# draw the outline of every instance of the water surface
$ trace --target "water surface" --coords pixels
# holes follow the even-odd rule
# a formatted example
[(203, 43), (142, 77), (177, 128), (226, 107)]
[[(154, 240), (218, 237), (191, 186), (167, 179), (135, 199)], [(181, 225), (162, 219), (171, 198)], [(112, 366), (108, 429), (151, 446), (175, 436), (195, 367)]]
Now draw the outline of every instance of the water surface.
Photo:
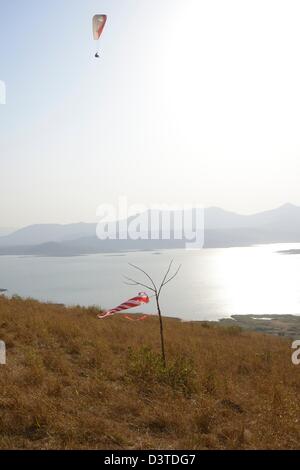
[[(300, 255), (287, 255), (276, 253), (281, 250), (300, 248), (300, 244), (280, 244), (241, 248), (209, 249), (195, 251), (181, 250), (167, 251), (160, 253), (141, 252), (118, 255), (99, 254), (80, 257), (58, 258), (0, 256), (0, 287), (8, 289), (9, 293), (49, 301), (71, 305), (99, 305), (105, 308), (113, 307), (137, 293), (141, 289), (125, 286), (122, 275), (127, 275), (145, 281), (140, 274), (127, 265), (133, 262), (146, 270), (159, 282), (172, 257), (175, 265), (182, 264), (182, 268), (177, 278), (167, 286), (162, 297), (163, 312), (169, 316), (175, 316), (188, 320), (212, 320), (236, 314), (251, 314), (255, 315), (274, 314), (300, 314)], [(156, 312), (153, 301), (142, 310), (147, 313)]]

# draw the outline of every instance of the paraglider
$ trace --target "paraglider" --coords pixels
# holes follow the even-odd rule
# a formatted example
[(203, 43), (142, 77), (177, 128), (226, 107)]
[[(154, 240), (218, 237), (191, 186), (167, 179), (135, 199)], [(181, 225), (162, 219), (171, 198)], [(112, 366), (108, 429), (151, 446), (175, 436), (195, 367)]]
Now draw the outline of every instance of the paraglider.
[[(107, 15), (100, 14), (102, 15), (95, 15), (93, 18), (93, 34), (94, 40), (98, 41), (100, 38), (104, 29), (107, 19)], [(99, 58), (100, 56), (98, 50), (95, 55), (95, 58)]]

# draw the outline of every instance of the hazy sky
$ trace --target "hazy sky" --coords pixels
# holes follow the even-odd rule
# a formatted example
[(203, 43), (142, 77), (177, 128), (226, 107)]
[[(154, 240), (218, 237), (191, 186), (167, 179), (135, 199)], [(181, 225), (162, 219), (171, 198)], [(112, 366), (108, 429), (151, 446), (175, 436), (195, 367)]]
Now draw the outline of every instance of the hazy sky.
[[(0, 226), (23, 226), (31, 223), (93, 221), (99, 203), (116, 202), (119, 195), (127, 196), (130, 203), (196, 203), (206, 206), (215, 205), (231, 210), (247, 213), (275, 207), (287, 201), (300, 205), (299, 177), (300, 173), (300, 0), (53, 0), (46, 2), (35, 0), (0, 0), (0, 77), (7, 85), (7, 105), (0, 105)], [(101, 59), (95, 59), (96, 44), (92, 37), (92, 16), (97, 13), (107, 13), (108, 22), (99, 44)]]

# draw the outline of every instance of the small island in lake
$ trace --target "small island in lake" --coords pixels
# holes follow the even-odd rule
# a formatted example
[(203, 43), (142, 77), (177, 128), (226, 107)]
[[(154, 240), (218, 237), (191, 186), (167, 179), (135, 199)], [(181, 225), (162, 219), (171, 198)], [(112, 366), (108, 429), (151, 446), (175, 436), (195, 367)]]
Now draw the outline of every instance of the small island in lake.
[(283, 315), (233, 315), (229, 318), (221, 319), (219, 323), (225, 326), (237, 326), (246, 330), (250, 330), (262, 333), (288, 337), (291, 338), (300, 338), (300, 315), (289, 315), (285, 314)]
[(299, 255), (300, 253), (300, 249), (292, 249), (288, 250), (284, 250), (278, 251), (279, 254), (292, 255)]

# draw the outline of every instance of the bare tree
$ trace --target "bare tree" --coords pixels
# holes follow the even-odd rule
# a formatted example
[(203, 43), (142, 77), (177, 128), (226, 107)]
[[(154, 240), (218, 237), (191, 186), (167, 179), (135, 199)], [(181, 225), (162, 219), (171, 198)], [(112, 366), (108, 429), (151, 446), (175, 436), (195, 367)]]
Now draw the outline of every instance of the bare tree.
[(162, 359), (164, 367), (166, 367), (165, 342), (164, 344), (164, 333), (162, 315), (159, 301), (162, 289), (176, 277), (181, 267), (181, 264), (173, 274), (171, 273), (173, 265), (173, 259), (169, 265), (167, 270), (160, 285), (156, 285), (156, 284), (150, 275), (145, 271), (139, 267), (135, 265), (130, 263), (129, 265), (140, 272), (150, 281), (150, 285), (141, 282), (129, 277), (125, 276), (126, 282), (127, 285), (136, 286), (140, 286), (145, 288), (153, 292), (156, 300), (157, 310), (159, 318), (160, 331), (161, 347)]

